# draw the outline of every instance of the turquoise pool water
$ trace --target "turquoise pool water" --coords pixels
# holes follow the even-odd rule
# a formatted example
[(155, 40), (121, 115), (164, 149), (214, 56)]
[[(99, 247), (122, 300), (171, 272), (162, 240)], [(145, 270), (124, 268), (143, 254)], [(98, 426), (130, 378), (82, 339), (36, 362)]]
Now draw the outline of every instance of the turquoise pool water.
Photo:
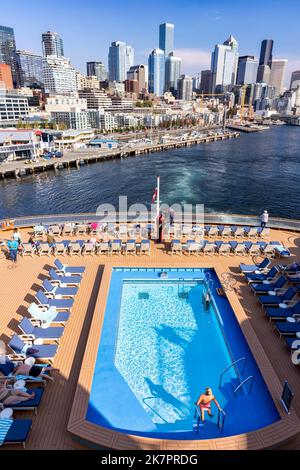
[[(181, 270), (166, 270), (168, 278), (162, 279), (158, 269), (120, 269), (113, 272), (87, 415), (88, 420), (103, 426), (134, 434), (168, 438), (195, 439), (226, 436), (254, 430), (265, 426), (279, 419), (278, 413), (227, 299), (214, 294), (208, 309), (203, 304), (203, 292), (207, 290), (205, 279), (209, 276), (213, 294), (220, 282), (213, 271), (197, 269)], [(199, 433), (195, 433), (194, 403), (207, 386), (211, 387), (226, 416), (222, 434), (217, 425), (217, 408), (212, 404), (213, 418), (207, 418)], [(220, 373), (241, 356), (245, 358), (246, 366), (242, 375), (243, 360), (224, 374), (222, 386), (219, 390)], [(249, 395), (249, 382), (234, 395), (234, 389), (248, 376), (254, 376), (252, 391)]]

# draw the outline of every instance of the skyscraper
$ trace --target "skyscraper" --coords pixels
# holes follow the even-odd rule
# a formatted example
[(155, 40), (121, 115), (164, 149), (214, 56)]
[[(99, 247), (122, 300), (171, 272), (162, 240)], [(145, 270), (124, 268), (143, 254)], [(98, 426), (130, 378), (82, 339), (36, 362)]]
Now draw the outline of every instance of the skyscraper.
[(64, 56), (63, 41), (59, 34), (55, 32), (48, 31), (42, 34), (42, 44), (43, 54), (45, 57), (50, 56), (54, 56), (59, 57)]
[(292, 90), (296, 90), (300, 84), (300, 70), (292, 72), (290, 85), (290, 89)]
[(5, 26), (0, 26), (0, 63), (8, 64), (11, 68), (14, 86), (18, 86), (18, 79), (16, 57), (16, 46), (13, 28)]
[(70, 63), (70, 60), (64, 57), (49, 56), (43, 59), (43, 75), (45, 90), (47, 92), (59, 94), (66, 94), (74, 92), (77, 92), (76, 72)]
[(269, 83), (270, 86), (274, 86), (277, 90), (277, 94), (279, 94), (283, 93), (283, 88), (286, 69), (286, 68), (288, 61), (287, 59), (273, 59), (272, 62), (270, 78)]
[(127, 80), (137, 82), (137, 92), (141, 94), (142, 91), (147, 89), (146, 70), (146, 66), (142, 64), (138, 65), (135, 65), (130, 67), (129, 71), (127, 73)]
[(91, 62), (87, 62), (87, 76), (96, 76), (99, 81), (103, 81), (107, 79), (107, 75), (108, 75), (104, 64), (102, 62), (92, 61)]
[(164, 23), (159, 26), (159, 48), (164, 51), (165, 55), (166, 56), (168, 56), (172, 51), (173, 53), (174, 45), (174, 24), (168, 23)]
[(165, 90), (172, 92), (176, 96), (178, 80), (181, 74), (181, 58), (173, 56), (172, 52), (166, 59), (165, 66)]
[(230, 36), (222, 45), (218, 44), (212, 53), (211, 67), (212, 75), (212, 91), (214, 91), (217, 86), (225, 87), (236, 83), (236, 79), (238, 60), (238, 43), (234, 37)]
[(150, 53), (148, 61), (149, 73), (149, 78), (148, 82), (149, 92), (154, 94), (158, 96), (162, 96), (164, 92), (165, 78), (165, 58), (164, 51), (160, 49), (156, 48)]
[(237, 84), (240, 85), (248, 84), (252, 84), (256, 83), (257, 78), (258, 60), (253, 56), (240, 56), (238, 60)]
[(111, 43), (109, 50), (108, 60), (109, 72), (109, 81), (123, 82), (126, 80), (126, 76), (127, 72), (134, 63), (134, 49), (130, 46), (129, 46), (124, 42), (120, 41), (116, 41)]
[(271, 39), (265, 39), (267, 40), (263, 40), (261, 44), (261, 49), (260, 54), (259, 65), (268, 65), (271, 69), (272, 60), (273, 44), (273, 40)]
[(17, 61), (19, 80), (20, 85), (25, 87), (34, 85), (43, 86), (43, 60), (42, 56), (25, 51), (17, 51)]
[(186, 75), (181, 75), (181, 76), (178, 80), (178, 85), (177, 98), (183, 100), (189, 101), (192, 100), (192, 94), (193, 82), (192, 77), (190, 77)]
[(201, 72), (200, 91), (202, 93), (207, 94), (211, 92), (212, 82), (212, 74), (211, 70), (204, 70)]
[(263, 82), (269, 84), (271, 70), (269, 65), (265, 64), (264, 66), (263, 64), (258, 66), (257, 77), (257, 83), (259, 83)]

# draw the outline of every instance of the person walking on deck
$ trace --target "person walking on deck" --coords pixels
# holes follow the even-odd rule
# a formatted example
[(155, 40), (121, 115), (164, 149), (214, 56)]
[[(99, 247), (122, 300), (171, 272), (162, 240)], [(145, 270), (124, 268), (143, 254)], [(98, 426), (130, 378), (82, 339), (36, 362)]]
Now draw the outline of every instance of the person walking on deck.
[(19, 242), (13, 238), (7, 242), (7, 246), (9, 250), (10, 258), (15, 264), (17, 261), (17, 255), (19, 246)]
[(265, 228), (267, 224), (269, 219), (269, 215), (267, 210), (263, 210), (265, 211), (261, 214), (260, 218), (261, 222), (261, 227), (264, 228)]

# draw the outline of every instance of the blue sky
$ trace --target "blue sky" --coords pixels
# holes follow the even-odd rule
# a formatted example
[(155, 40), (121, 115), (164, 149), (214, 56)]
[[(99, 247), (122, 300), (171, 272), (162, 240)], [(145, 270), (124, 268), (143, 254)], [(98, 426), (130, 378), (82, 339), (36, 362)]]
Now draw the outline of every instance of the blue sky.
[(27, 0), (14, 0), (13, 6), (7, 2), (1, 6), (0, 23), (14, 28), (18, 48), (41, 53), (41, 34), (46, 30), (52, 30), (60, 33), (64, 41), (65, 54), (79, 70), (85, 71), (85, 62), (89, 60), (102, 60), (107, 63), (108, 48), (111, 41), (123, 40), (135, 48), (135, 62), (145, 62), (151, 49), (158, 46), (158, 25), (162, 22), (173, 22), (175, 26), (175, 52), (183, 58), (182, 72), (194, 74), (210, 66), (210, 52), (216, 43), (221, 43), (232, 33), (240, 44), (240, 54), (259, 55), (260, 41), (266, 38), (274, 38), (274, 57), (289, 59), (287, 81), (292, 70), (300, 69), (300, 30), (299, 26), (300, 8), (300, 0), (230, 0), (116, 0), (111, 2), (100, 0)]

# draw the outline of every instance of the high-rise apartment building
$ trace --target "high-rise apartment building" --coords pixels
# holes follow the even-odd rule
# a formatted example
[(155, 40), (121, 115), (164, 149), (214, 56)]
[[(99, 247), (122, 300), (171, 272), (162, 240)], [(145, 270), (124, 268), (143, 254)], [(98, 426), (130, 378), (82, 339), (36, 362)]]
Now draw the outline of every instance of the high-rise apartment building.
[(273, 59), (272, 62), (270, 77), (269, 83), (270, 85), (275, 87), (278, 95), (282, 93), (283, 93), (284, 82), (286, 69), (288, 61), (287, 59)]
[(168, 56), (172, 51), (173, 53), (174, 45), (174, 24), (168, 23), (164, 23), (159, 26), (159, 48), (164, 51), (165, 56)]
[(11, 68), (14, 86), (18, 86), (18, 78), (16, 58), (16, 46), (13, 28), (5, 26), (0, 25), (0, 63), (8, 64)]
[(150, 53), (148, 61), (148, 70), (149, 68), (148, 77), (148, 84), (149, 92), (154, 94), (158, 96), (162, 96), (164, 92), (165, 80), (165, 55), (163, 50), (156, 48)]
[(55, 32), (48, 31), (42, 34), (42, 47), (44, 57), (51, 56), (61, 57), (65, 55), (64, 54), (63, 41), (59, 34)]
[(300, 70), (292, 72), (290, 86), (291, 91), (292, 90), (296, 90), (299, 86), (300, 88)]
[(103, 62), (91, 61), (86, 63), (86, 67), (87, 65), (87, 76), (96, 76), (99, 81), (103, 81), (107, 80), (108, 76), (105, 66)]
[(238, 62), (238, 43), (234, 37), (230, 36), (222, 45), (219, 44), (215, 46), (215, 48), (212, 54), (211, 66), (212, 76), (212, 90), (214, 91), (217, 86), (225, 87), (236, 83), (237, 68)]
[(252, 84), (256, 83), (257, 77), (258, 64), (258, 60), (253, 56), (240, 56), (238, 60), (238, 66), (237, 79), (236, 83), (239, 85), (243, 85)]
[(180, 75), (182, 76), (178, 79), (178, 83), (177, 98), (179, 99), (188, 101), (192, 100), (193, 86), (193, 82), (192, 77), (190, 77), (186, 75)]
[(181, 58), (177, 57), (175, 57), (172, 52), (166, 59), (165, 66), (165, 91), (169, 91), (173, 93), (172, 94), (176, 95), (177, 91), (177, 88), (178, 80), (181, 74)]
[(43, 77), (45, 89), (46, 93), (47, 92), (58, 94), (65, 94), (75, 92), (77, 91), (76, 71), (72, 66), (69, 59), (62, 57), (52, 56), (48, 56), (43, 59)]
[[(129, 71), (127, 73), (127, 81), (135, 81), (137, 82), (137, 86), (135, 92), (140, 93), (144, 90), (144, 91), (147, 90), (147, 75), (146, 77), (147, 70), (146, 66), (142, 64), (138, 65), (135, 65), (130, 67)], [(134, 90), (134, 85), (133, 88)], [(132, 90), (127, 90), (130, 91)]]
[(123, 82), (126, 80), (126, 76), (127, 72), (134, 63), (134, 49), (130, 46), (128, 46), (125, 42), (117, 41), (111, 43), (109, 50), (108, 60), (109, 68), (109, 81)]
[(43, 86), (43, 60), (42, 56), (25, 51), (17, 51), (17, 66), (19, 78), (19, 82), (22, 87), (28, 87), (34, 85)]
[(0, 89), (4, 89), (3, 88), (7, 90), (13, 89), (13, 82), (11, 69), (10, 65), (2, 63), (0, 63)]

